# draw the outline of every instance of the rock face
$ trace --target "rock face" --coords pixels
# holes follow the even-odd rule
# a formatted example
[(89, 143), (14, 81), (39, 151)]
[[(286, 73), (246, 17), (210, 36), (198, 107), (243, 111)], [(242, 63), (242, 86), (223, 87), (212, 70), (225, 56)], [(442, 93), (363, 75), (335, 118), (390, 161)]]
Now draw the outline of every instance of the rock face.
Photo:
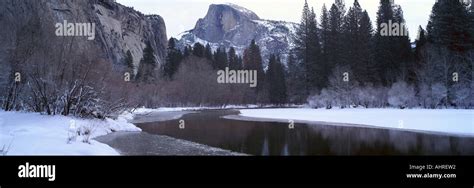
[(55, 32), (55, 23), (63, 23), (65, 19), (70, 23), (95, 23), (95, 39), (91, 41), (85, 38), (75, 37), (74, 42), (75, 50), (79, 50), (82, 54), (96, 53), (117, 65), (121, 64), (125, 55), (129, 49), (132, 54), (136, 67), (143, 55), (143, 51), (146, 41), (149, 41), (155, 52), (158, 63), (164, 62), (166, 51), (167, 40), (165, 23), (161, 17), (157, 15), (145, 15), (128, 7), (119, 4), (112, 0), (95, 0), (81, 1), (59, 0), (2, 0), (0, 3), (0, 24), (2, 28), (0, 31), (0, 63), (7, 60), (8, 53), (23, 47), (18, 46), (18, 41), (25, 37), (25, 33), (21, 34), (27, 27), (28, 31), (36, 31), (36, 34), (42, 38), (48, 37), (50, 46), (51, 50), (59, 52), (64, 48), (53, 46), (64, 40), (64, 37), (56, 37)]
[(207, 40), (210, 42), (217, 43), (224, 40), (231, 39), (237, 42), (242, 42), (246, 41), (250, 39), (251, 35), (232, 35), (231, 33), (235, 32), (238, 28), (241, 32), (248, 32), (256, 30), (256, 25), (252, 21), (261, 19), (254, 13), (249, 11), (245, 11), (245, 9), (236, 9), (236, 6), (224, 5), (210, 5), (209, 10), (205, 18), (199, 19), (193, 32), (197, 37)]
[(288, 22), (265, 20), (261, 19), (253, 12), (237, 5), (229, 4), (214, 4), (209, 7), (207, 15), (203, 18), (199, 19), (194, 29), (184, 32), (179, 40), (180, 48), (188, 45), (192, 45), (197, 42), (204, 44), (210, 44), (214, 50), (222, 46), (229, 48), (233, 46), (239, 54), (242, 54), (244, 49), (249, 45), (252, 39), (255, 39), (257, 43), (260, 47), (265, 60), (272, 54), (278, 54), (285, 60), (292, 41), (291, 36), (295, 31), (296, 24)]

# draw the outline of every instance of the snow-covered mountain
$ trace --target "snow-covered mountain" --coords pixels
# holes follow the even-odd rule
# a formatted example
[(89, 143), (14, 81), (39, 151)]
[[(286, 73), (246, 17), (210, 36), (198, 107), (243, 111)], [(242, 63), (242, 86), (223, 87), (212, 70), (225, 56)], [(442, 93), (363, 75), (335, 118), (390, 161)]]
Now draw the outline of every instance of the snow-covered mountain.
[(223, 46), (227, 49), (234, 47), (239, 54), (243, 54), (244, 50), (254, 38), (261, 49), (264, 60), (267, 61), (269, 56), (272, 54), (280, 55), (285, 64), (289, 49), (292, 43), (292, 36), (295, 32), (295, 28), (297, 24), (289, 22), (266, 20), (262, 19), (253, 12), (245, 8), (232, 4), (211, 4), (206, 16), (198, 20), (194, 29), (182, 33), (178, 38), (179, 47), (183, 48), (187, 45), (193, 45), (198, 42), (204, 45), (210, 44), (214, 51), (219, 47)]

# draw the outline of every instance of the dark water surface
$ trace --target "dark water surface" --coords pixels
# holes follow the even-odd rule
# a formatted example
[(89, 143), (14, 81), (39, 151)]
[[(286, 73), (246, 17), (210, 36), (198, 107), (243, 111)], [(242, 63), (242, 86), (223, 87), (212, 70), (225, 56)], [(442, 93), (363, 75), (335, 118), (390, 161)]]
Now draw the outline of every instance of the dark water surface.
[[(236, 110), (207, 110), (197, 113), (186, 114), (179, 120), (136, 124), (147, 133), (163, 135), (195, 142), (232, 151), (254, 155), (474, 155), (474, 137), (461, 137), (394, 130), (326, 125), (312, 125), (296, 123), (294, 129), (290, 129), (288, 123), (243, 121), (220, 118), (223, 116), (239, 114)], [(185, 120), (184, 129), (179, 129), (180, 120)]]

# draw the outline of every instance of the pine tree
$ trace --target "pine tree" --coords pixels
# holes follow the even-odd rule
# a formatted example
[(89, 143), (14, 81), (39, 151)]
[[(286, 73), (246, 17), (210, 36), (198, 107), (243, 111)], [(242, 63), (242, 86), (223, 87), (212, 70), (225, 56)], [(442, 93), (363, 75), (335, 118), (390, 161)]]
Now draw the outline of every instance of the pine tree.
[(190, 56), (193, 52), (192, 48), (189, 46), (185, 46), (184, 50), (183, 51), (183, 57), (185, 58)]
[[(473, 67), (472, 60), (473, 40), (474, 34), (472, 28), (473, 26), (472, 13), (466, 5), (460, 1), (439, 0), (434, 4), (427, 29), (428, 33), (427, 38), (429, 45), (425, 45), (430, 47), (427, 51), (426, 59), (422, 59), (423, 63), (428, 64), (434, 62), (431, 67), (439, 67), (436, 71), (432, 71), (431, 75), (436, 75), (437, 80), (442, 86), (447, 88), (447, 95), (444, 101), (446, 107), (449, 103), (458, 104), (461, 97), (463, 88), (472, 87), (472, 73)], [(456, 82), (452, 82), (451, 73), (457, 73), (459, 78), (464, 78)], [(428, 59), (431, 57), (440, 57), (436, 59)]]
[(249, 46), (249, 47), (244, 50), (243, 63), (244, 69), (249, 70), (256, 70), (257, 72), (257, 90), (256, 88), (257, 93), (262, 89), (263, 81), (264, 83), (264, 78), (265, 74), (263, 68), (263, 63), (260, 48), (256, 43), (255, 40), (252, 40), (250, 45)]
[(309, 48), (309, 44), (310, 45), (308, 40), (310, 33), (309, 29), (310, 25), (310, 19), (311, 13), (307, 1), (305, 0), (305, 2), (302, 13), (300, 24), (296, 29), (296, 33), (294, 37), (295, 44), (294, 51), (297, 59), (303, 63), (300, 64), (302, 67), (302, 71), (304, 71), (299, 74), (303, 74), (303, 80), (300, 81), (304, 83), (304, 91), (306, 96), (308, 96), (310, 92), (310, 79), (308, 75), (310, 71), (309, 68), (310, 60), (309, 53), (310, 55)]
[(238, 57), (234, 48), (235, 47), (231, 47), (229, 50), (228, 55), (229, 69), (234, 70), (238, 70), (242, 69), (241, 61), (240, 63), (239, 61), (239, 57)]
[(213, 61), (213, 56), (211, 46), (208, 44), (210, 43), (208, 43), (205, 48), (205, 56), (208, 60)]
[[(412, 76), (416, 79), (417, 79), (419, 70), (420, 70), (425, 63), (424, 52), (424, 50), (426, 50), (427, 39), (426, 32), (421, 26), (419, 26), (417, 38), (415, 41), (416, 46), (414, 54), (415, 70), (416, 70), (414, 74), (415, 75), (410, 75)], [(415, 85), (418, 90), (418, 83), (415, 82)], [(414, 79), (412, 78), (410, 77), (410, 79)]]
[(155, 70), (157, 62), (154, 53), (154, 51), (149, 41), (146, 41), (146, 46), (143, 51), (143, 57), (140, 62), (139, 69), (136, 78), (139, 81), (147, 83), (151, 83), (152, 82), (156, 79), (155, 74)]
[[(411, 83), (414, 81), (412, 76), (416, 70), (413, 61), (413, 55), (409, 35), (401, 35), (403, 36), (396, 37), (394, 38), (395, 42), (395, 50), (392, 52), (395, 52), (396, 61), (399, 62), (400, 69), (401, 73), (398, 78)], [(401, 6), (397, 5), (394, 10), (394, 19), (396, 23), (405, 23), (405, 21), (403, 13)], [(404, 30), (408, 31), (408, 27), (404, 26)]]
[(321, 48), (322, 57), (323, 61), (327, 62), (327, 48), (330, 32), (329, 18), (329, 14), (325, 4), (323, 4), (321, 16), (320, 27), (321, 45), (322, 43)]
[(359, 55), (361, 54), (361, 47), (359, 46), (361, 42), (360, 30), (360, 26), (362, 15), (362, 9), (359, 4), (357, 0), (355, 0), (353, 6), (349, 8), (349, 10), (344, 20), (343, 29), (343, 33), (342, 35), (344, 39), (345, 43), (343, 47), (343, 52), (342, 56), (344, 64), (348, 66), (351, 70), (354, 70), (355, 77), (360, 78), (362, 72), (356, 70), (358, 69), (360, 70), (362, 63), (362, 59)]
[(340, 18), (341, 20), (344, 19), (344, 16), (346, 12), (345, 5), (345, 1), (343, 0), (335, 0), (335, 5), (336, 5), (338, 9), (341, 14), (340, 13)]
[[(394, 54), (395, 61), (398, 63), (399, 69), (399, 75), (397, 76), (397, 80), (402, 80), (410, 83), (411, 84), (415, 81), (413, 76), (415, 71), (415, 67), (413, 61), (413, 54), (409, 35), (404, 35), (393, 38), (393, 44), (394, 46), (392, 51)], [(405, 19), (403, 15), (403, 11), (400, 5), (394, 5), (394, 17), (393, 19), (395, 23), (405, 23)], [(407, 34), (408, 34), (408, 27), (402, 24), (403, 30), (407, 30)]]
[(268, 92), (269, 95), (268, 95), (270, 103), (275, 104), (283, 104), (287, 102), (287, 98), (284, 67), (281, 63), (279, 59), (278, 57), (277, 59), (273, 53), (270, 57), (269, 62), (268, 69), (266, 73), (266, 80)]
[[(469, 17), (469, 12), (467, 8), (461, 1), (453, 0), (438, 0), (434, 5), (432, 11), (427, 29), (428, 29), (428, 40), (433, 43), (437, 45), (447, 46), (450, 50), (463, 53), (473, 48), (473, 39), (472, 26), (473, 24)], [(471, 15), (472, 18), (472, 12)]]
[(308, 73), (307, 74), (309, 78), (309, 83), (310, 81), (309, 87), (313, 90), (320, 90), (326, 86), (326, 78), (324, 75), (325, 71), (329, 71), (321, 58), (321, 46), (320, 37), (316, 15), (313, 8), (311, 8), (310, 18), (309, 25), (309, 36), (308, 40), (309, 42), (308, 49), (309, 53), (307, 69)]
[(308, 96), (307, 96), (306, 92), (304, 79), (304, 75), (300, 73), (304, 72), (303, 66), (301, 62), (296, 60), (293, 50), (290, 50), (288, 57), (288, 63), (287, 61), (288, 70), (288, 74), (286, 84), (288, 86), (288, 90), (289, 102), (291, 103), (300, 104), (305, 103)]
[(193, 55), (197, 56), (198, 57), (204, 57), (205, 53), (205, 47), (201, 44), (198, 42), (199, 43), (195, 43), (193, 47)]
[(239, 55), (237, 61), (238, 66), (239, 64), (239, 68), (240, 70), (244, 68), (243, 65), (243, 57)]
[(308, 96), (312, 90), (321, 89), (324, 85), (324, 78), (321, 73), (323, 69), (323, 66), (321, 66), (321, 50), (319, 37), (318, 24), (316, 19), (316, 15), (313, 9), (310, 9), (306, 0), (302, 12), (301, 24), (297, 27), (296, 32), (294, 39), (295, 43), (294, 50), (299, 61), (302, 61), (305, 86), (305, 91)]
[(225, 47), (219, 47), (214, 54), (214, 65), (213, 67), (218, 70), (223, 70), (227, 67), (229, 66), (228, 63), (227, 53)]
[(229, 67), (227, 52), (225, 47), (220, 47), (222, 48), (221, 51), (220, 55), (218, 56), (219, 58), (217, 59), (219, 63), (218, 62), (219, 67), (221, 70), (227, 68), (225, 67)]
[(168, 47), (167, 52), (166, 61), (163, 67), (163, 76), (164, 76), (169, 79), (172, 79), (173, 75), (178, 71), (180, 63), (183, 57), (182, 56), (181, 51), (176, 48), (176, 39), (172, 38), (171, 38), (168, 43)]
[[(469, 11), (469, 15), (470, 23), (469, 21), (470, 28), (470, 32), (471, 44), (474, 44), (474, 4), (472, 1), (470, 7)], [(474, 47), (470, 46), (473, 48), (474, 48)]]
[(331, 7), (330, 13), (325, 13), (324, 6), (322, 17), (326, 17), (325, 14), (328, 14), (328, 24), (322, 24), (322, 32), (327, 33), (327, 34), (322, 35), (322, 39), (324, 47), (324, 55), (328, 63), (326, 71), (324, 71), (326, 79), (334, 66), (346, 67), (352, 71), (354, 75), (349, 76), (362, 83), (373, 82), (377, 77), (370, 74), (375, 73), (371, 52), (372, 48), (372, 36), (373, 30), (371, 21), (366, 11), (364, 11), (357, 0), (354, 0), (353, 4), (349, 9), (346, 16), (345, 5), (343, 1), (337, 0)]
[(125, 64), (127, 67), (127, 72), (131, 74), (132, 75), (134, 75), (134, 72), (135, 66), (133, 62), (133, 57), (130, 51), (131, 50), (127, 50), (126, 55), (124, 60)]
[(394, 12), (393, 5), (390, 0), (380, 0), (380, 4), (379, 9), (377, 13), (377, 29), (375, 37), (375, 46), (374, 51), (377, 73), (377, 77), (379, 77), (382, 85), (389, 86), (393, 83), (396, 82), (401, 73), (401, 65), (399, 60), (399, 56), (397, 56), (398, 50), (396, 37), (383, 35), (383, 24), (386, 24), (390, 22), (395, 22)]
[(329, 64), (333, 67), (337, 65), (343, 65), (343, 58), (344, 50), (343, 52), (344, 41), (342, 29), (345, 10), (339, 8), (344, 6), (333, 4), (329, 11), (329, 35), (327, 40), (326, 51), (327, 56)]
[(213, 54), (213, 61), (211, 62), (212, 64), (213, 69), (218, 70), (220, 65), (219, 66), (218, 57), (221, 52), (221, 49), (219, 48), (217, 48), (215, 52)]
[(356, 75), (357, 82), (365, 84), (366, 83), (378, 83), (379, 78), (375, 77), (376, 75), (376, 68), (372, 53), (373, 49), (373, 30), (372, 23), (368, 14), (366, 10), (362, 13), (362, 17), (360, 21), (360, 25), (358, 34), (359, 42), (357, 58), (360, 64), (356, 65), (358, 66), (353, 69)]
[(376, 82), (377, 77), (372, 75), (375, 73), (371, 51), (372, 49), (372, 35), (373, 31), (372, 24), (367, 12), (362, 10), (358, 0), (354, 0), (353, 6), (350, 7), (349, 10), (344, 18), (344, 23), (342, 27), (342, 36), (345, 45), (341, 46), (343, 53), (340, 53), (340, 58), (343, 58), (338, 63), (344, 65), (354, 72), (352, 76), (360, 83)]
[(323, 80), (323, 84), (320, 86), (325, 87), (327, 87), (328, 80), (327, 79), (332, 68), (329, 58), (331, 52), (330, 49), (330, 43), (331, 31), (329, 13), (325, 5), (326, 4), (323, 4), (321, 16), (320, 27), (321, 52), (320, 59), (320, 65), (322, 70), (319, 73)]
[(277, 58), (275, 74), (275, 82), (274, 82), (276, 86), (275, 85), (276, 90), (275, 93), (277, 98), (278, 99), (274, 100), (278, 102), (278, 104), (284, 104), (288, 102), (288, 96), (287, 92), (286, 79), (285, 66), (281, 63), (281, 59), (279, 58)]
[(419, 25), (417, 38), (415, 42), (416, 43), (415, 56), (417, 61), (422, 58), (421, 55), (421, 51), (423, 47), (424, 47), (427, 42), (427, 40), (426, 31), (420, 26)]

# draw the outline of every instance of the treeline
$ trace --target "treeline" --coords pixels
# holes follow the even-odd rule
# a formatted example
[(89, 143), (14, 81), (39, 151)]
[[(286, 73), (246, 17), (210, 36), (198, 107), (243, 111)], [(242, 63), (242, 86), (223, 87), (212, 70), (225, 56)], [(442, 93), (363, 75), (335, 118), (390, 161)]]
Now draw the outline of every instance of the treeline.
[[(143, 106), (154, 108), (166, 106), (223, 106), (233, 104), (283, 104), (286, 99), (286, 90), (284, 85), (284, 67), (277, 56), (270, 57), (268, 71), (264, 71), (260, 48), (253, 40), (243, 54), (239, 55), (234, 48), (227, 49), (219, 48), (214, 52), (209, 45), (204, 46), (198, 43), (187, 47), (182, 51), (176, 48), (176, 39), (170, 39), (166, 61), (159, 63), (155, 55), (155, 49), (147, 42), (138, 65), (134, 64), (134, 60), (130, 50), (123, 54), (123, 62), (119, 64), (113, 64), (102, 57), (92, 44), (85, 46), (71, 38), (56, 39), (53, 31), (44, 33), (34, 32), (38, 27), (42, 27), (42, 21), (38, 19), (32, 19), (32, 23), (18, 34), (18, 40), (13, 50), (8, 52), (8, 59), (0, 64), (0, 101), (1, 109), (8, 111), (23, 111), (38, 112), (42, 114), (72, 116), (103, 119), (107, 117), (115, 117), (125, 110)], [(217, 71), (227, 67), (231, 70), (257, 70), (258, 84), (255, 89), (246, 84), (218, 84), (217, 79)], [(52, 45), (62, 50), (58, 52), (50, 50)], [(267, 93), (280, 93), (271, 96)]]
[[(356, 0), (347, 10), (344, 1), (337, 0), (329, 7), (323, 6), (320, 17), (305, 3), (300, 24), (294, 37), (294, 46), (289, 53), (285, 67), (277, 53), (267, 59), (262, 59), (260, 48), (253, 40), (240, 55), (236, 49), (221, 47), (214, 49), (209, 45), (196, 44), (181, 49), (177, 48), (176, 39), (169, 39), (166, 62), (158, 62), (153, 47), (147, 41), (139, 65), (135, 65), (130, 51), (123, 53), (123, 63), (119, 66), (105, 60), (91, 44), (79, 43), (72, 38), (57, 39), (53, 32), (37, 32), (39, 27), (47, 27), (48, 20), (37, 18), (31, 19), (28, 24), (17, 33), (16, 45), (4, 54), (7, 58), (0, 62), (0, 105), (3, 110), (21, 110), (38, 112), (50, 115), (71, 115), (83, 117), (100, 118), (115, 116), (124, 110), (140, 106), (152, 107), (173, 106), (218, 106), (248, 104), (309, 104), (314, 107), (348, 107), (352, 106), (381, 107), (474, 108), (474, 84), (472, 80), (474, 75), (474, 17), (472, 8), (456, 0), (439, 0), (434, 4), (429, 22), (425, 29), (420, 26), (414, 45), (405, 31), (403, 9), (389, 0), (380, 0), (375, 29), (368, 14)], [(257, 85), (254, 89), (247, 84), (221, 84), (217, 82), (218, 71), (228, 68), (232, 70), (251, 70), (257, 72)], [(398, 31), (388, 24), (398, 24)]]
[[(38, 28), (45, 27), (44, 31), (48, 31), (47, 23), (51, 23), (36, 16), (30, 20), (28, 25), (17, 33), (17, 40), (14, 47), (6, 53), (6, 58), (4, 62), (0, 62), (0, 101), (1, 109), (8, 111), (24, 111), (37, 112), (49, 115), (69, 115), (90, 118), (97, 118), (101, 119), (117, 115), (134, 103), (134, 99), (130, 97), (132, 84), (125, 82), (123, 78), (119, 73), (112, 71), (114, 67), (112, 63), (103, 59), (93, 44), (80, 44), (72, 38), (66, 38), (58, 39), (54, 34), (54, 29), (47, 32), (38, 32), (43, 30)], [(77, 49), (89, 49), (87, 50), (75, 50)]]
[(157, 101), (156, 97), (159, 65), (156, 58), (156, 54), (149, 42), (145, 42), (146, 46), (143, 51), (143, 56), (138, 67), (133, 64), (133, 57), (129, 51), (124, 54), (124, 63), (112, 62), (96, 44), (92, 42), (79, 40), (75, 37), (56, 37), (54, 28), (49, 24), (54, 22), (53, 18), (46, 17), (32, 16), (23, 27), (16, 32), (14, 45), (1, 52), (0, 71), (0, 109), (7, 111), (21, 111), (36, 112), (48, 115), (60, 115), (104, 119), (108, 117), (116, 117), (124, 111), (152, 103), (148, 101)]
[[(320, 18), (306, 2), (302, 14), (302, 19), (294, 37), (294, 48), (291, 49), (286, 68), (277, 55), (273, 55), (268, 59), (262, 59), (260, 48), (253, 40), (242, 54), (237, 54), (234, 48), (227, 49), (220, 47), (213, 50), (211, 46), (198, 43), (180, 50), (176, 47), (177, 39), (169, 39), (167, 59), (160, 69), (158, 79), (154, 83), (158, 86), (152, 97), (143, 97), (147, 100), (153, 98), (157, 100), (147, 102), (148, 105), (185, 106), (216, 106), (234, 104), (301, 104), (308, 103), (312, 106), (331, 108), (335, 106), (342, 107), (358, 106), (371, 107), (398, 107), (403, 108), (412, 107), (439, 108), (443, 107), (472, 108), (474, 96), (472, 88), (473, 65), (472, 30), (472, 11), (459, 1), (439, 1), (434, 5), (432, 14), (426, 30), (420, 27), (416, 41), (412, 44), (408, 35), (402, 8), (388, 0), (381, 0), (376, 20), (377, 25), (373, 28), (371, 19), (368, 14), (360, 5), (357, 0), (347, 9), (343, 0), (336, 0), (329, 9), (324, 4)], [(216, 72), (227, 67), (231, 70), (256, 70), (258, 74), (258, 84), (256, 88), (251, 88), (245, 84), (217, 84)]]
[[(237, 51), (232, 47), (227, 50), (224, 46), (213, 50), (209, 44), (203, 45), (197, 42), (192, 46), (186, 46), (182, 51), (176, 47), (177, 39), (171, 38), (168, 45), (168, 53), (166, 61), (161, 70), (163, 82), (162, 87), (162, 99), (161, 104), (168, 106), (185, 105), (198, 106), (202, 105), (209, 106), (241, 105), (248, 104), (274, 104), (279, 105), (287, 103), (287, 94), (285, 82), (285, 67), (281, 62), (279, 57), (272, 55), (268, 61), (268, 68), (264, 72), (264, 61), (262, 57), (260, 48), (253, 40), (242, 54), (237, 54)], [(226, 69), (235, 71), (242, 70), (255, 70), (257, 73), (257, 83), (256, 87), (250, 87), (249, 83), (229, 84), (221, 84), (217, 82), (217, 71)]]
[(313, 10), (306, 2), (304, 6), (301, 21), (294, 38), (295, 46), (288, 59), (288, 80), (290, 103), (303, 103), (307, 101), (313, 106), (330, 108), (334, 106), (345, 107), (354, 106), (377, 107), (386, 107), (390, 106), (403, 108), (408, 107), (438, 108), (443, 107), (470, 108), (474, 107), (473, 76), (473, 13), (469, 6), (457, 0), (438, 0), (433, 7), (429, 23), (426, 30), (420, 26), (414, 49), (408, 35), (402, 8), (389, 0), (380, 0), (375, 29), (368, 14), (360, 5), (357, 0), (347, 9), (343, 0), (336, 0), (328, 10), (324, 4), (319, 20)]

